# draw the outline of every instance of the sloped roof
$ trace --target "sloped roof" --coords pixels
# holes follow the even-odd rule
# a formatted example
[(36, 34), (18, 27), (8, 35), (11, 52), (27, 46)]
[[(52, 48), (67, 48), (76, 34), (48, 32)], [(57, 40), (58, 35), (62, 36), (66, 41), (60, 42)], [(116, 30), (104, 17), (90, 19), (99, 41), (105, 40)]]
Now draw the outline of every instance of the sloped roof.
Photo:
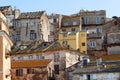
[[(82, 68), (78, 68), (72, 73), (77, 74), (85, 74), (90, 73), (88, 74), (93, 73), (97, 73), (110, 72), (120, 72), (120, 66), (119, 68), (120, 64), (120, 61), (114, 62), (116, 61), (112, 62), (104, 62), (101, 64), (97, 65), (99, 66), (97, 67), (96, 63), (92, 65), (83, 66)], [(103, 63), (105, 66), (103, 68)], [(88, 62), (88, 64), (89, 64), (89, 63)]]
[(34, 67), (45, 67), (53, 60), (49, 59), (46, 59), (42, 60), (30, 60), (16, 61), (12, 61), (11, 63), (11, 67), (14, 68), (27, 68), (31, 67), (29, 68)]
[(21, 13), (19, 17), (17, 18), (20, 19), (33, 19), (38, 18), (39, 19), (45, 11), (39, 11), (35, 12), (29, 12)]
[(12, 7), (10, 6), (0, 6), (0, 11), (4, 11), (6, 9)]
[[(101, 57), (103, 61), (116, 61), (120, 60), (120, 54), (107, 54), (102, 56)], [(95, 60), (99, 57), (97, 56), (93, 56), (91, 59), (91, 61), (97, 61)]]
[[(14, 48), (11, 53), (11, 55), (18, 54), (24, 54), (22, 53), (26, 54), (33, 53), (35, 52), (35, 53), (39, 52), (43, 52), (52, 50), (52, 51), (57, 49), (61, 49), (62, 47), (59, 42), (51, 42), (53, 43), (45, 42), (40, 43), (34, 42), (32, 43), (26, 46), (28, 47), (23, 50), (18, 49), (20, 48)], [(43, 45), (46, 44), (46, 46)]]

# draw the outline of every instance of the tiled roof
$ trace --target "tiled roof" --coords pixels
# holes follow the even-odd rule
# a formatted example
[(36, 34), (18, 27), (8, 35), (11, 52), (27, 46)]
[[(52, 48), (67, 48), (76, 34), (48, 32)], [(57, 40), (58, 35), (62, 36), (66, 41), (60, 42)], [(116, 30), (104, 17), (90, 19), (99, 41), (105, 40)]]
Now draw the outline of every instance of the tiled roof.
[(2, 11), (12, 6), (0, 6), (0, 11)]
[[(106, 55), (101, 56), (102, 60), (105, 61), (112, 61), (117, 60), (115, 61), (120, 60), (120, 54), (108, 54)], [(91, 59), (91, 61), (96, 61), (96, 60), (98, 57), (97, 56), (93, 56)]]
[(46, 59), (42, 60), (32, 60), (18, 61), (12, 61), (11, 63), (11, 67), (14, 68), (23, 68), (36, 67), (45, 67), (53, 60), (49, 59)]
[(20, 19), (31, 19), (38, 18), (39, 19), (45, 11), (40, 11), (36, 12), (31, 12), (21, 13), (19, 17), (17, 18)]
[[(13, 49), (11, 54), (13, 55), (16, 54), (24, 54), (22, 53), (26, 54), (30, 53), (28, 54), (32, 53), (43, 52), (48, 51), (52, 51), (57, 49), (57, 50), (62, 48), (62, 47), (59, 42), (48, 43), (48, 42), (37, 43), (38, 42), (34, 42), (32, 43), (28, 45), (27, 44), (27, 48), (23, 50), (18, 49), (20, 48), (15, 48)], [(44, 43), (47, 45), (45, 46), (44, 47)]]
[[(78, 68), (72, 73), (77, 74), (85, 74), (90, 73), (88, 74), (93, 73), (97, 73), (110, 72), (120, 72), (120, 66), (119, 68), (120, 64), (120, 61), (116, 62), (103, 62), (101, 65), (100, 63), (97, 67), (96, 62), (94, 65), (90, 65), (84, 66), (82, 68)], [(103, 65), (104, 63), (104, 67)]]

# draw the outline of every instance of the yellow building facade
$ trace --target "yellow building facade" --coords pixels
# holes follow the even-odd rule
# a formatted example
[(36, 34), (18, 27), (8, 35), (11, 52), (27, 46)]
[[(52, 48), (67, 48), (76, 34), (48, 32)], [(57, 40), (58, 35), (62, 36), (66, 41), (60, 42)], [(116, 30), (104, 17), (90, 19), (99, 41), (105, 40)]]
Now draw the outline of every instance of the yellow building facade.
[(59, 36), (59, 40), (60, 44), (74, 50), (78, 50), (83, 53), (87, 53), (87, 43), (86, 38), (87, 40), (87, 33), (85, 31), (81, 31), (79, 32), (72, 32), (60, 33)]

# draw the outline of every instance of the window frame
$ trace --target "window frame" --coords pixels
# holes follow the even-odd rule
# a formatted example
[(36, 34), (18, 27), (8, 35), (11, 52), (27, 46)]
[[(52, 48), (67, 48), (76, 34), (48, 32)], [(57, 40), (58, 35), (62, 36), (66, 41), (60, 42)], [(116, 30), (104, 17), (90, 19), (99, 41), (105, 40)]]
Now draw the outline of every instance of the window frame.
[(23, 69), (17, 69), (16, 72), (16, 76), (23, 76)]
[(90, 48), (95, 48), (96, 46), (96, 42), (94, 41), (90, 41)]
[(35, 40), (37, 37), (37, 33), (36, 35), (35, 30), (30, 30), (30, 40)]

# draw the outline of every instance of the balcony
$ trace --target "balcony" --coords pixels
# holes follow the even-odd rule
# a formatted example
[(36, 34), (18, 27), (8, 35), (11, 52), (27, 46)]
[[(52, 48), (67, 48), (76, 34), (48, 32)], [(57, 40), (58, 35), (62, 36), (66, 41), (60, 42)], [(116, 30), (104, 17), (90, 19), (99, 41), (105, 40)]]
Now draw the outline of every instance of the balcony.
[(91, 39), (99, 39), (103, 36), (102, 35), (101, 33), (89, 33), (88, 35), (87, 33), (87, 38), (89, 39), (93, 38)]

